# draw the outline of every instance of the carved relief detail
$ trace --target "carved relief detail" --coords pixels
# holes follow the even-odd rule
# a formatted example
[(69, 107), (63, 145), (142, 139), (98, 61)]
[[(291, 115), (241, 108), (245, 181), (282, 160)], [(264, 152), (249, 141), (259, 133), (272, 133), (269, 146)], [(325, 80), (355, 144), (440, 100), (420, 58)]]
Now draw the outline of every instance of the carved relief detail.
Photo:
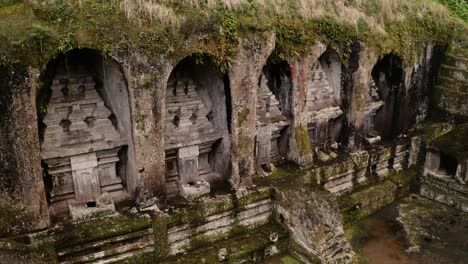
[(264, 169), (270, 171), (272, 170), (273, 162), (276, 162), (282, 159), (279, 148), (279, 141), (282, 132), (290, 123), (281, 111), (279, 103), (276, 97), (267, 85), (267, 79), (265, 75), (262, 75), (260, 79), (260, 84), (257, 90), (257, 107), (256, 112), (257, 116), (256, 121), (257, 130), (256, 143), (256, 156), (258, 169), (257, 170), (260, 174), (265, 173)]
[[(214, 155), (213, 147), (222, 137), (222, 133), (215, 128), (211, 121), (211, 109), (208, 109), (200, 94), (200, 89), (192, 78), (175, 76), (169, 80), (166, 95), (166, 162), (166, 178), (168, 182), (177, 181), (178, 191), (181, 195), (186, 196), (195, 197), (209, 192), (209, 184), (206, 180), (220, 177), (211, 164), (211, 155)], [(207, 100), (210, 98), (203, 98)]]
[(105, 105), (95, 88), (95, 84), (91, 76), (77, 74), (72, 76), (63, 76), (55, 78), (51, 87), (52, 93), (48, 108), (48, 112), (43, 121), (47, 127), (45, 131), (42, 147), (42, 158), (48, 167), (48, 173), (52, 179), (52, 187), (50, 191), (50, 198), (52, 203), (66, 200), (70, 203), (85, 203), (91, 201), (95, 202), (101, 193), (124, 190), (122, 178), (117, 175), (116, 165), (119, 161), (118, 152), (126, 143), (110, 120), (111, 112)]
[(336, 143), (330, 134), (331, 134), (333, 120), (338, 119), (343, 113), (340, 107), (336, 105), (334, 98), (334, 91), (329, 82), (327, 74), (323, 69), (322, 65), (319, 61), (314, 68), (311, 75), (311, 81), (307, 89), (306, 106), (308, 113), (308, 126), (309, 134), (316, 148), (325, 148)]

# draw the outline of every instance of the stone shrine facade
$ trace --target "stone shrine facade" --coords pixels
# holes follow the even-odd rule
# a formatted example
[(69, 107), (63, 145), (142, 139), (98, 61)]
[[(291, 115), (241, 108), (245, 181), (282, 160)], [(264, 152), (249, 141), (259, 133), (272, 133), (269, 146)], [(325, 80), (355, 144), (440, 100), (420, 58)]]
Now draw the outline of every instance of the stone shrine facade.
[(127, 144), (125, 139), (121, 137), (109, 118), (112, 114), (95, 89), (95, 83), (90, 75), (81, 73), (73, 73), (56, 76), (51, 87), (52, 93), (47, 114), (44, 119), (46, 128), (42, 145), (42, 158), (48, 169), (47, 173), (51, 177), (52, 185), (49, 191), (50, 201), (57, 214), (69, 211), (72, 217), (78, 220), (97, 213), (108, 213), (115, 210), (110, 193), (114, 195), (121, 195), (124, 191), (124, 184), (120, 175), (118, 175), (117, 165), (119, 161), (119, 151)]
[(279, 103), (276, 97), (267, 85), (267, 77), (263, 74), (260, 78), (260, 83), (257, 90), (256, 124), (257, 129), (256, 138), (255, 157), (256, 155), (257, 173), (261, 176), (265, 176), (266, 172), (271, 172), (274, 168), (273, 163), (280, 161), (284, 158), (284, 154), (280, 149), (280, 140), (286, 140), (282, 137), (286, 132), (289, 122), (286, 117), (281, 111)]
[(173, 188), (170, 195), (174, 195), (176, 187), (178, 193), (184, 197), (189, 198), (194, 198), (210, 192), (210, 187), (209, 180), (222, 177), (213, 169), (212, 158), (214, 146), (222, 137), (222, 133), (215, 128), (210, 120), (212, 113), (212, 109), (207, 109), (200, 95), (199, 85), (192, 79), (188, 76), (178, 76), (174, 74), (173, 78), (169, 80), (166, 93), (166, 106), (167, 110), (166, 119), (166, 175), (168, 182), (173, 182)]
[[(307, 91), (306, 100), (306, 110), (308, 113), (308, 129), (310, 138), (320, 159), (328, 160), (328, 159), (336, 157), (333, 152), (330, 156), (324, 153), (323, 150), (328, 150), (332, 145), (336, 149), (339, 135), (341, 128), (341, 123), (338, 119), (343, 115), (343, 111), (340, 107), (340, 97), (335, 96), (335, 90), (336, 88), (331, 85), (329, 78), (331, 78), (323, 68), (322, 62), (319, 60), (313, 69)], [(336, 86), (341, 87), (340, 83), (336, 84)]]

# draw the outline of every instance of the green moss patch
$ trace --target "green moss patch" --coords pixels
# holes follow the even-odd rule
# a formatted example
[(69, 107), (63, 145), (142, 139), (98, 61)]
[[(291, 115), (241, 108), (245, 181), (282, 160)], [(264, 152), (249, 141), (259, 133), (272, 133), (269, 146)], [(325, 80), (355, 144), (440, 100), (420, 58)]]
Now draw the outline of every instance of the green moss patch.
[[(415, 60), (415, 50), (422, 50), (426, 42), (448, 42), (453, 35), (463, 35), (454, 33), (455, 28), (466, 30), (466, 24), (459, 20), (453, 18), (438, 3), (426, 1), (395, 1), (390, 13), (379, 1), (367, 1), (360, 3), (348, 1), (339, 5), (331, 4), (321, 1), (312, 7), (309, 3), (298, 1), (284, 1), (280, 4), (269, 1), (244, 1), (232, 3), (225, 1), (116, 1), (86, 0), (74, 1), (54, 0), (36, 1), (0, 0), (0, 49), (10, 61), (20, 61), (29, 66), (41, 68), (58, 53), (81, 47), (100, 49), (105, 54), (128, 54), (128, 50), (134, 50), (155, 60), (163, 56), (176, 62), (193, 53), (206, 53), (212, 55), (216, 64), (221, 72), (226, 72), (237, 54), (240, 37), (252, 34), (262, 36), (268, 31), (272, 30), (276, 31), (277, 42), (275, 53), (277, 58), (300, 57), (307, 53), (313, 43), (319, 40), (336, 48), (341, 51), (342, 59), (346, 60), (351, 51), (350, 46), (354, 40), (360, 40), (380, 54), (385, 54), (391, 51), (401, 54), (408, 64)], [(443, 0), (454, 12), (454, 16), (464, 19), (459, 7), (453, 8), (455, 0)], [(345, 11), (360, 15), (354, 20), (354, 16), (343, 16)]]
[(152, 227), (152, 218), (143, 216), (130, 218), (119, 214), (118, 216), (108, 217), (66, 227), (62, 230), (56, 231), (56, 248), (61, 249), (80, 244), (84, 244), (96, 241), (103, 240), (147, 229)]
[[(219, 263), (217, 258), (219, 249), (226, 248), (228, 252), (227, 263), (236, 263), (240, 261), (247, 261), (251, 263), (259, 262), (265, 258), (265, 249), (274, 245), (275, 245), (280, 252), (286, 252), (288, 245), (288, 235), (286, 231), (283, 227), (275, 223), (269, 223), (269, 224), (231, 238), (207, 245), (186, 255), (178, 256), (176, 258), (170, 259), (161, 263), (182, 263), (186, 264), (197, 263)], [(278, 242), (274, 243), (269, 240), (269, 236), (271, 232), (276, 232), (279, 236)]]
[(393, 202), (397, 199), (409, 194), (410, 186), (414, 185), (417, 178), (421, 173), (421, 167), (412, 167), (408, 169), (390, 174), (385, 180), (379, 181), (355, 188), (351, 193), (341, 196), (338, 201), (343, 215), (345, 226), (351, 226), (352, 225), (361, 219), (379, 210)]
[(295, 138), (298, 150), (299, 150), (299, 154), (302, 158), (303, 157), (312, 153), (312, 144), (306, 127), (302, 125), (295, 128), (294, 131)]
[(468, 156), (468, 125), (462, 125), (456, 127), (450, 131), (436, 138), (432, 141), (432, 145), (443, 151), (443, 152), (463, 160)]

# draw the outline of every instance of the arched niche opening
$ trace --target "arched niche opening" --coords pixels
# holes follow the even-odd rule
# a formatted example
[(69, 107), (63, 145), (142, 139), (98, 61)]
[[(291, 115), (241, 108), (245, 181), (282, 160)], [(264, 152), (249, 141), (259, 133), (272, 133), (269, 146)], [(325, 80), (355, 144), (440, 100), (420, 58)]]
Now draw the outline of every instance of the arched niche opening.
[(230, 100), (229, 82), (227, 78), (218, 72), (208, 56), (196, 54), (188, 57), (179, 62), (171, 73), (167, 83), (166, 94), (165, 145), (166, 159), (166, 193), (169, 198), (178, 194), (189, 199), (198, 197), (225, 186), (229, 175), (230, 153), (229, 130), (228, 125), (230, 118), (230, 108), (227, 104)]
[(448, 175), (454, 177), (456, 176), (459, 164), (458, 160), (450, 155), (443, 152), (440, 152), (440, 164), (438, 172), (443, 175)]
[(122, 68), (115, 60), (104, 58), (98, 50), (86, 49), (74, 49), (58, 56), (47, 64), (47, 68), (41, 75), (42, 86), (37, 97), (38, 117), (42, 162), (45, 175), (44, 179), (52, 215), (63, 218), (68, 211), (73, 220), (80, 220), (115, 212), (115, 203), (130, 199), (135, 189), (136, 180), (130, 111), (127, 84)]
[(461, 168), (458, 159), (451, 155), (443, 151), (429, 147), (426, 153), (425, 170), (426, 170), (436, 175), (441, 176), (448, 176), (456, 178), (458, 173)]
[(342, 108), (343, 95), (341, 79), (342, 79), (342, 65), (338, 53), (329, 47), (319, 58), (317, 62), (313, 67), (309, 84), (307, 90), (306, 105), (308, 113), (308, 126), (309, 134), (318, 155), (321, 160), (326, 160), (333, 159), (336, 155), (335, 151), (345, 138), (343, 134), (345, 130), (343, 129), (345, 117)]
[(262, 176), (272, 171), (274, 165), (284, 160), (287, 154), (288, 149), (289, 127), (292, 115), (291, 108), (292, 85), (291, 76), (291, 70), (289, 65), (285, 60), (279, 61), (270, 58), (261, 73), (257, 89), (256, 108), (256, 140), (255, 155), (257, 167), (257, 173)]
[(369, 121), (369, 130), (373, 130), (384, 140), (390, 140), (395, 138), (402, 132), (400, 127), (398, 124), (398, 120), (400, 113), (400, 105), (405, 95), (404, 82), (404, 75), (401, 58), (395, 54), (391, 53), (386, 55), (376, 63), (372, 71), (372, 76), (373, 82), (371, 85), (371, 92), (377, 100), (383, 101), (383, 106), (378, 109), (373, 117), (369, 117), (369, 119), (374, 121)]

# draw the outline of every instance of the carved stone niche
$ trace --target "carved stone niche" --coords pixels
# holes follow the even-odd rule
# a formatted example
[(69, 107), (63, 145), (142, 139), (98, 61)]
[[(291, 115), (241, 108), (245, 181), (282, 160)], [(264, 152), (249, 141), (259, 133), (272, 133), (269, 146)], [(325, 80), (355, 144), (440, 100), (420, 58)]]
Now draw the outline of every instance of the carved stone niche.
[(126, 139), (121, 136), (109, 118), (112, 113), (105, 105), (95, 88), (95, 83), (90, 75), (82, 73), (70, 73), (62, 75), (56, 75), (51, 88), (52, 92), (47, 113), (43, 121), (46, 126), (42, 147), (42, 158), (48, 169), (47, 173), (52, 178), (52, 187), (49, 193), (52, 207), (58, 210), (66, 204), (73, 220), (79, 221), (96, 216), (114, 212), (115, 208), (111, 197), (106, 193), (110, 192), (123, 191), (122, 178), (118, 175), (116, 166), (119, 161), (119, 152), (127, 144)]
[(126, 82), (119, 64), (112, 60), (104, 59), (98, 50), (75, 49), (59, 56), (48, 63), (47, 69), (41, 77), (42, 82), (47, 85), (38, 92), (38, 105), (47, 105), (47, 112), (39, 111), (38, 119), (40, 128), (41, 152), (46, 190), (51, 214), (56, 218), (64, 218), (69, 214), (73, 221), (80, 221), (116, 212), (114, 203), (129, 199), (134, 190), (134, 156), (131, 135), (131, 121)]
[[(212, 183), (223, 181), (228, 157), (228, 145), (227, 122), (224, 92), (224, 85), (222, 80), (214, 77), (210, 71), (190, 64), (181, 63), (173, 72), (168, 80), (166, 94), (166, 125), (165, 140), (166, 162), (166, 193), (170, 198), (178, 194), (189, 199), (196, 198), (210, 192)], [(199, 81), (198, 77), (206, 77)], [(199, 70), (202, 73), (196, 74)]]
[(463, 163), (462, 161), (461, 165), (458, 160), (450, 155), (433, 148), (429, 148), (426, 154), (424, 169), (426, 175), (429, 174), (436, 177), (448, 177), (458, 181), (463, 184), (465, 184), (467, 179), (466, 175), (467, 173), (462, 169)]
[(306, 98), (306, 107), (308, 122), (308, 129), (310, 138), (314, 142), (315, 150), (319, 158), (323, 160), (328, 160), (336, 157), (335, 153), (328, 148), (332, 147), (337, 148), (337, 144), (341, 135), (342, 127), (343, 112), (341, 108), (341, 64), (338, 55), (333, 50), (327, 50), (319, 59), (313, 70), (307, 89)]
[(375, 129), (374, 124), (374, 120), (378, 110), (384, 105), (383, 101), (381, 100), (377, 90), (378, 89), (374, 81), (372, 80), (369, 86), (369, 92), (366, 96), (366, 101), (364, 111), (365, 122), (364, 123), (364, 131), (365, 135), (364, 137), (367, 143), (371, 145), (380, 142), (381, 138), (378, 133)]
[[(274, 169), (274, 163), (281, 161), (286, 155), (286, 150), (285, 145), (287, 145), (287, 128), (290, 122), (286, 116), (281, 110), (287, 111), (287, 103), (284, 99), (282, 107), (276, 96), (268, 85), (268, 79), (264, 72), (260, 78), (259, 85), (257, 91), (256, 118), (256, 146), (255, 151), (257, 170), (258, 176), (264, 176)], [(271, 86), (280, 85), (276, 90), (278, 94), (288, 94), (290, 89), (290, 80), (281, 80), (288, 76), (270, 76), (273, 74), (269, 72)], [(275, 77), (279, 80), (275, 83)], [(285, 91), (277, 91), (280, 89)]]
[(375, 92), (378, 96), (378, 101), (382, 102), (380, 107), (375, 112), (375, 114), (372, 118), (372, 128), (373, 134), (377, 134), (384, 140), (392, 140), (398, 137), (403, 131), (405, 124), (400, 122), (400, 117), (405, 115), (405, 113), (400, 113), (402, 110), (401, 106), (405, 96), (404, 81), (404, 73), (401, 58), (394, 54), (387, 54), (380, 60), (376, 64), (373, 68), (371, 73)]

